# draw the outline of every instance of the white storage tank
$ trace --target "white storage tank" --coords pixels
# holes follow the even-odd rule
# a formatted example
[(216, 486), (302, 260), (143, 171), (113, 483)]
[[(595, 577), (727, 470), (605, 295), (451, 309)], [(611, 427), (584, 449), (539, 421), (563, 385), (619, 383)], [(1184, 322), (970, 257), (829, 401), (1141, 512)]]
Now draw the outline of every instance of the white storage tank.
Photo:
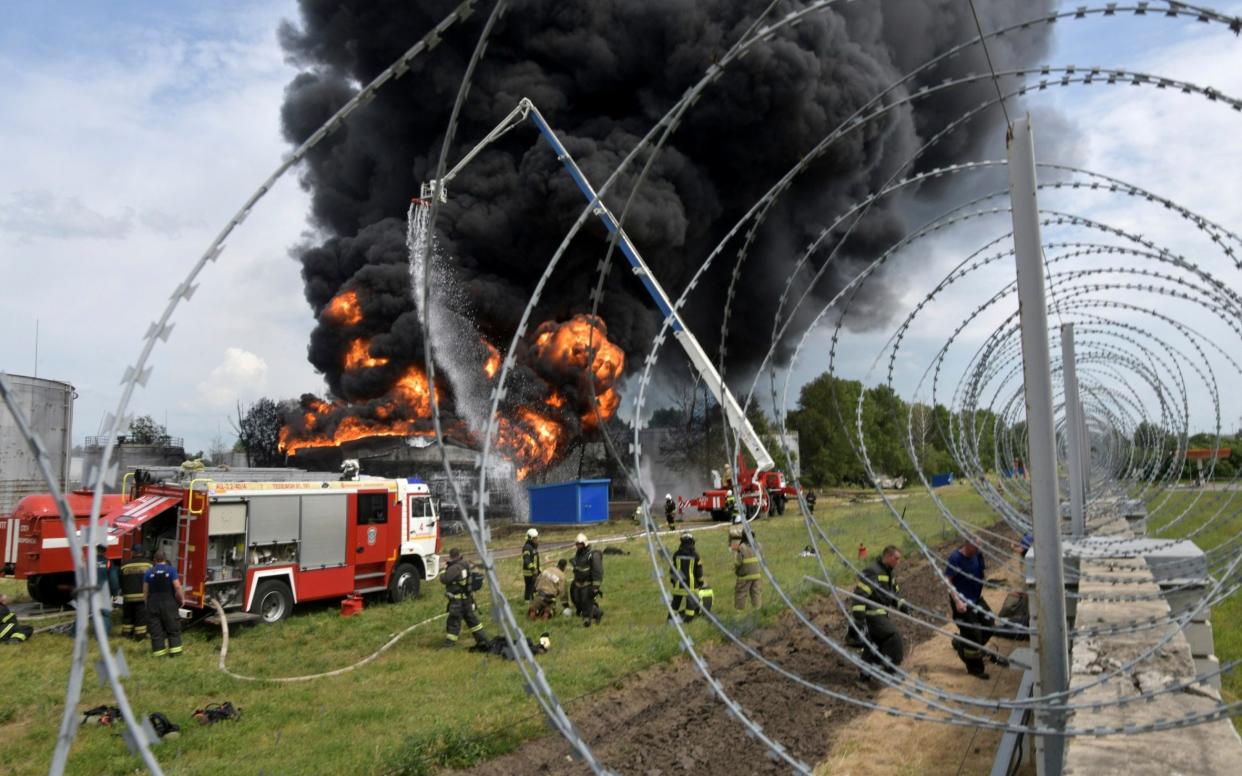
[[(65, 382), (25, 376), (6, 374), (5, 379), (32, 429), (40, 437), (49, 457), (53, 473), (62, 489), (67, 487), (70, 467), (73, 402), (76, 396), (73, 386)], [(48, 492), (48, 487), (35, 459), (6, 404), (0, 400), (0, 514), (8, 514), (21, 499), (30, 494)]]

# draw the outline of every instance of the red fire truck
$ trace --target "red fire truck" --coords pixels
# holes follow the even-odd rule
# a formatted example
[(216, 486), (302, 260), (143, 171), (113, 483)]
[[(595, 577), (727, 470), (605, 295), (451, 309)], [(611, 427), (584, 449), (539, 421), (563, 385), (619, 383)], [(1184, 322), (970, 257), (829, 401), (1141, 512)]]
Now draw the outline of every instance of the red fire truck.
[[(788, 501), (797, 497), (797, 488), (787, 483), (782, 472), (774, 470), (759, 472), (757, 481), (754, 469), (746, 466), (743, 456), (739, 454), (737, 463), (741, 486), (741, 499), (747, 517), (752, 518), (766, 512), (769, 516), (783, 515)], [(728, 497), (732, 486), (730, 469), (726, 467), (725, 480), (721, 487), (707, 489), (698, 497), (678, 499), (678, 512), (683, 513), (686, 508), (693, 508), (703, 513), (709, 513), (714, 521), (732, 520), (733, 516), (728, 507)]]
[(295, 603), (385, 592), (392, 602), (418, 595), (421, 582), (439, 574), (440, 527), (436, 505), (422, 479), (361, 478), (341, 481), (219, 481), (202, 477), (186, 483), (144, 484), (112, 521), (109, 532), (122, 547), (126, 557), (140, 541), (148, 550), (163, 549), (181, 575), (188, 607), (205, 608), (213, 598), (227, 610), (247, 612), (269, 623), (286, 618)]
[[(49, 606), (61, 606), (70, 600), (74, 586), (73, 564), (68, 542), (55, 500), (50, 494), (37, 494), (23, 498), (16, 506), (12, 514), (0, 517), (0, 575), (26, 580), (28, 592), (33, 599)], [(77, 524), (78, 534), (85, 540), (93, 495), (92, 491), (78, 491), (67, 494), (66, 499)], [(123, 506), (120, 494), (103, 495), (101, 510), (106, 525), (109, 517)], [(108, 556), (112, 559), (120, 558), (120, 549), (114, 536), (108, 540)], [(107, 538), (107, 533), (100, 533), (101, 538)]]

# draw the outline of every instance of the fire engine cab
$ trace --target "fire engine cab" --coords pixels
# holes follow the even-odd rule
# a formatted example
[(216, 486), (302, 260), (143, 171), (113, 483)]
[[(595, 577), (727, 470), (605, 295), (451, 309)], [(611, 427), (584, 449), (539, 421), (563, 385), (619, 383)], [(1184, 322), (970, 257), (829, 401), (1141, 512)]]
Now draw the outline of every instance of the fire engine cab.
[(161, 548), (180, 572), (187, 606), (203, 608), (214, 598), (227, 610), (247, 612), (269, 623), (286, 618), (296, 603), (384, 592), (394, 603), (418, 595), (422, 580), (435, 578), (439, 572), (440, 529), (437, 509), (426, 484), (420, 479), (362, 478), (338, 481), (217, 481), (206, 477), (188, 482), (140, 485), (136, 495), (113, 519), (108, 532), (118, 540), (127, 559), (140, 542), (149, 552)]

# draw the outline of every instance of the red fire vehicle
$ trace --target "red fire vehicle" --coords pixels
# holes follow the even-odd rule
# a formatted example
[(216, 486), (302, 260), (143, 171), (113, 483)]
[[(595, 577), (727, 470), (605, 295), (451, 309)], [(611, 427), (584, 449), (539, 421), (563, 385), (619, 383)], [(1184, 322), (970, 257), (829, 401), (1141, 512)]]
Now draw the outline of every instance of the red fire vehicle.
[(144, 484), (113, 520), (110, 532), (123, 546), (126, 556), (139, 541), (150, 550), (163, 549), (180, 573), (188, 607), (206, 608), (214, 598), (227, 610), (248, 612), (270, 623), (286, 618), (296, 603), (384, 592), (393, 602), (418, 595), (421, 582), (439, 574), (440, 527), (436, 506), (425, 483), (418, 479), (361, 478), (339, 481), (217, 481), (203, 477), (184, 483)]
[[(12, 514), (0, 517), (0, 575), (26, 580), (28, 592), (33, 599), (49, 606), (61, 606), (70, 600), (74, 586), (73, 561), (70, 554), (69, 545), (55, 500), (50, 494), (37, 494), (23, 498), (16, 506)], [(90, 515), (93, 495), (92, 491), (78, 491), (67, 494), (66, 499), (76, 521), (79, 536), (85, 541), (87, 523)], [(101, 515), (106, 526), (110, 516), (121, 507), (122, 497), (116, 493), (102, 496)], [(120, 558), (120, 550), (115, 537), (106, 539), (107, 533), (101, 533), (108, 543), (108, 556), (112, 559)]]
[[(773, 470), (759, 472), (757, 477), (754, 469), (747, 466), (743, 456), (739, 453), (737, 469), (741, 486), (741, 500), (747, 517), (751, 518), (765, 513), (770, 516), (783, 515), (788, 501), (797, 497), (797, 489), (786, 482), (782, 472)], [(719, 488), (706, 489), (699, 497), (678, 499), (678, 510), (681, 514), (686, 508), (695, 508), (700, 512), (709, 513), (714, 521), (728, 521), (733, 519), (732, 511), (729, 507), (729, 495), (732, 488), (731, 471), (726, 467), (725, 480)]]

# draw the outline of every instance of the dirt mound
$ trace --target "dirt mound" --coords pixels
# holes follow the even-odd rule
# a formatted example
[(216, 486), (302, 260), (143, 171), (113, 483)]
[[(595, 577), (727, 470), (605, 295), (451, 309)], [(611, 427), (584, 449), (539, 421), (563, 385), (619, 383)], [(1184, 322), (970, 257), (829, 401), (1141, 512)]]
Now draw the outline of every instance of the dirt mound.
[[(762, 742), (745, 734), (747, 729), (727, 711), (693, 666), (685, 659), (653, 667), (631, 677), (621, 689), (602, 692), (570, 705), (569, 712), (598, 759), (614, 772), (647, 776), (712, 773), (782, 774), (791, 771), (789, 765), (772, 754)], [(703, 649), (704, 656), (728, 694), (766, 731), (806, 764), (813, 766), (827, 754), (834, 733), (866, 710), (794, 683), (762, 665), (734, 645), (711, 644)], [(761, 654), (807, 680), (842, 694), (857, 696), (862, 692), (854, 682), (858, 672), (820, 643), (791, 612), (784, 612), (775, 626), (750, 633), (747, 639)], [(570, 757), (569, 745), (555, 733), (524, 745), (516, 751), (464, 772), (490, 776), (541, 774), (581, 774), (589, 769)], [(921, 559), (898, 571), (903, 594), (918, 605), (937, 612), (945, 609), (946, 596), (931, 567)], [(831, 598), (818, 598), (805, 607), (808, 617), (827, 633), (839, 639), (844, 635), (844, 619)], [(896, 619), (908, 646), (928, 638), (930, 631)], [(705, 631), (710, 625), (694, 624)]]

